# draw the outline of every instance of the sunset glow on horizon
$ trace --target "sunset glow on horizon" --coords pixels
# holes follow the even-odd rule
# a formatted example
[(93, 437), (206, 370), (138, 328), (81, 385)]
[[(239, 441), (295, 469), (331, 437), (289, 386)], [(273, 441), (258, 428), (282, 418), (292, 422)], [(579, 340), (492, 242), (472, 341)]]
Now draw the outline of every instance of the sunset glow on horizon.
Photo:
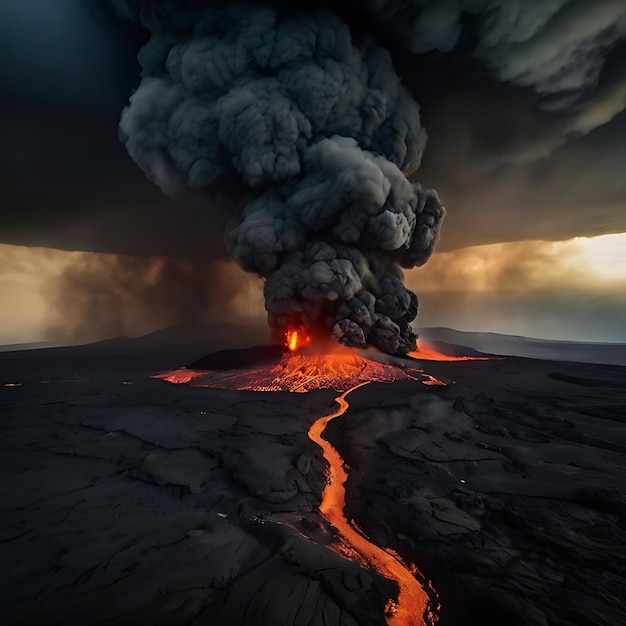
[[(435, 254), (426, 267), (407, 272), (407, 283), (425, 294), (421, 301), (428, 306), (430, 294), (449, 292), (471, 294), (489, 293), (492, 300), (500, 294), (523, 293), (532, 297), (533, 293), (554, 290), (555, 294), (565, 289), (575, 290), (582, 296), (588, 291), (590, 303), (597, 298), (598, 292), (621, 294), (626, 286), (626, 232), (592, 237), (578, 237), (562, 241), (540, 241), (536, 240), (480, 245)], [(116, 255), (0, 244), (0, 298), (3, 304), (0, 314), (0, 344), (42, 341), (50, 337), (49, 324), (56, 315), (48, 294), (50, 285), (70, 267), (92, 267), (105, 273), (114, 271)], [(237, 288), (234, 295), (236, 307), (244, 317), (262, 319), (265, 315), (261, 280), (242, 271), (232, 262), (223, 260), (223, 269)], [(134, 313), (128, 320), (129, 334), (141, 335), (176, 321), (150, 316), (142, 322)], [(430, 310), (427, 320), (418, 314), (417, 325), (435, 325), (436, 310)], [(117, 302), (119, 306), (133, 308), (137, 303), (128, 303), (121, 295), (111, 294), (110, 302)], [(139, 257), (140, 261), (149, 264), (157, 258)], [(152, 274), (147, 271), (140, 274), (141, 281)], [(73, 320), (67, 320), (69, 337)], [(519, 328), (511, 326), (511, 333), (519, 332)], [(466, 329), (476, 329), (468, 323)], [(463, 330), (462, 323), (454, 326)], [(501, 323), (506, 329), (506, 319)]]

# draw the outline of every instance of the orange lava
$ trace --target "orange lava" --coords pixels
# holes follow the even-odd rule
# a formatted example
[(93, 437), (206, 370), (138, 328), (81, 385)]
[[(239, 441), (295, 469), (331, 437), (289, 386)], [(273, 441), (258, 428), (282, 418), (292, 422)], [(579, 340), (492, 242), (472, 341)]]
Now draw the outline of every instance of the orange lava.
[(287, 331), (285, 335), (286, 339), (285, 345), (293, 352), (307, 346), (311, 343), (311, 337), (304, 328), (295, 328)]
[(491, 360), (490, 357), (462, 356), (453, 356), (442, 353), (432, 348), (427, 347), (422, 344), (420, 344), (417, 351), (408, 353), (408, 356), (421, 360), (438, 361), (466, 361), (487, 360)]
[(206, 372), (195, 370), (188, 370), (182, 367), (181, 369), (168, 372), (154, 376), (154, 378), (159, 378), (173, 384), (184, 384), (189, 383), (196, 378), (203, 376)]
[(302, 393), (321, 388), (330, 388), (340, 391), (344, 391), (360, 383), (367, 382), (391, 382), (399, 380), (417, 380), (430, 384), (431, 376), (423, 373), (416, 363), (406, 362), (404, 367), (377, 362), (361, 356), (353, 348), (337, 347), (331, 352), (321, 353), (305, 350), (285, 354), (276, 365), (267, 365), (231, 370), (208, 370), (204, 371), (181, 369), (154, 376), (175, 384), (188, 384), (195, 387), (205, 387), (259, 391), (286, 391)]
[(22, 386), (22, 385), (21, 381), (20, 383), (5, 383), (4, 386), (7, 387), (18, 387)]
[(347, 476), (343, 460), (335, 448), (321, 436), (330, 421), (344, 414), (349, 405), (346, 398), (349, 393), (368, 383), (362, 382), (343, 392), (336, 400), (339, 404), (339, 409), (315, 421), (308, 431), (309, 438), (322, 448), (324, 457), (329, 464), (328, 481), (323, 491), (320, 512), (329, 523), (340, 533), (342, 540), (348, 544), (376, 571), (385, 578), (397, 581), (399, 589), (397, 600), (389, 598), (385, 607), (385, 615), (388, 626), (426, 626), (426, 615), (430, 624), (437, 619), (429, 608), (429, 596), (412, 574), (418, 573), (414, 565), (407, 567), (393, 551), (387, 551), (370, 542), (363, 533), (358, 531), (349, 523), (344, 514), (345, 504), (345, 484)]

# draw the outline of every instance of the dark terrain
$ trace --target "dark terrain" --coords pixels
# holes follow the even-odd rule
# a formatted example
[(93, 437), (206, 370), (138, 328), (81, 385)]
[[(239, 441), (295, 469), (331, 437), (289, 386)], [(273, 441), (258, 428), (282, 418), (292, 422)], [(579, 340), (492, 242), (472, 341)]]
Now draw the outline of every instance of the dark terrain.
[[(158, 371), (191, 363), (207, 352), (120, 340), (117, 344), (0, 354), (0, 385), (1, 400), (1, 582), (0, 619), (3, 624), (68, 624), (355, 625), (384, 624), (383, 607), (395, 586), (330, 550), (332, 534), (316, 509), (324, 482), (324, 464), (319, 449), (306, 437), (309, 424), (332, 408), (335, 391), (323, 390), (301, 394), (192, 388), (149, 378)], [(450, 383), (447, 387), (427, 387), (416, 381), (369, 385), (350, 394), (348, 413), (331, 423), (327, 434), (350, 467), (347, 512), (376, 544), (390, 547), (417, 564), (439, 593), (441, 626), (505, 624), (625, 626), (626, 619), (626, 367), (508, 358), (490, 361), (424, 362), (424, 371)]]

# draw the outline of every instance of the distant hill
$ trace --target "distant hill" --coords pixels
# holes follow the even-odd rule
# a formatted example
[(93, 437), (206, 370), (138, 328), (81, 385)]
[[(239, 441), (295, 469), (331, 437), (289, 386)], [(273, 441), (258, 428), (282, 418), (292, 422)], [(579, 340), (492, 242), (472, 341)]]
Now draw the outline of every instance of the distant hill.
[(499, 355), (514, 356), (547, 360), (571, 361), (575, 362), (620, 365), (626, 365), (626, 344), (608, 343), (575, 342), (539, 339), (484, 332), (467, 332), (441, 327), (431, 327), (418, 329), (419, 338), (426, 343), (431, 342), (440, 342), (468, 347), (481, 352)]
[(12, 344), (0, 345), (0, 352), (9, 352), (31, 350), (35, 350), (47, 348), (51, 348), (60, 347), (64, 345), (57, 342), (47, 341), (43, 341), (39, 342), (33, 342)]
[(117, 337), (82, 345), (62, 346), (50, 343), (32, 344), (19, 344), (8, 346), (0, 346), (0, 358), (18, 353), (28, 354), (28, 358), (55, 358), (59, 356), (78, 356), (82, 355), (105, 356), (135, 354), (170, 353), (188, 353), (197, 357), (221, 350), (237, 348), (245, 348), (255, 345), (270, 343), (269, 330), (266, 324), (222, 323), (208, 323), (195, 325), (180, 325), (164, 328), (137, 338)]
[[(263, 323), (252, 324), (234, 323), (208, 323), (200, 325), (179, 325), (165, 328), (137, 338), (119, 337), (88, 344), (60, 347), (56, 344), (46, 343), (19, 344), (10, 346), (0, 346), (0, 359), (21, 353), (30, 358), (54, 358), (58, 356), (79, 357), (83, 355), (103, 356), (126, 355), (149, 355), (159, 353), (178, 353), (188, 355), (190, 361), (213, 353), (270, 344), (269, 328)], [(480, 353), (550, 360), (619, 365), (626, 365), (626, 344), (555, 341), (483, 332), (467, 332), (441, 327), (420, 328), (418, 341), (451, 355), (479, 356)]]

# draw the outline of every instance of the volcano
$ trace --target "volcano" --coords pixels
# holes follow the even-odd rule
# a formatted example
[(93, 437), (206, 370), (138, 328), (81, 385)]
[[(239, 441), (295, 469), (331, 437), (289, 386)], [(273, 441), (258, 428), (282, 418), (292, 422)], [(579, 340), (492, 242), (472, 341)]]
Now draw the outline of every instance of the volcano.
[(425, 372), (420, 366), (420, 359), (428, 361), (452, 361), (489, 360), (488, 356), (459, 356), (441, 353), (433, 348), (423, 348), (403, 358), (391, 356), (375, 350), (358, 350), (321, 340), (314, 341), (307, 329), (301, 327), (287, 330), (284, 345), (260, 346), (247, 350), (225, 351), (199, 359), (189, 367), (163, 373), (155, 376), (169, 383), (199, 387), (257, 391), (284, 391), (300, 393), (329, 388), (342, 392), (336, 399), (340, 406), (339, 410), (319, 417), (309, 428), (308, 437), (321, 447), (328, 468), (319, 511), (336, 533), (333, 547), (339, 554), (357, 560), (398, 585), (398, 594), (388, 598), (385, 607), (386, 623), (390, 626), (423, 626), (437, 622), (437, 593), (414, 564), (407, 565), (397, 553), (377, 546), (355, 523), (345, 517), (347, 466), (338, 452), (323, 436), (330, 421), (342, 416), (349, 407), (346, 397), (358, 388), (373, 382), (388, 383), (405, 380), (417, 381), (427, 385), (447, 386), (444, 382)]
[(308, 431), (309, 438), (321, 447), (328, 467), (319, 510), (336, 534), (331, 547), (340, 555), (356, 561), (398, 585), (398, 592), (386, 600), (384, 614), (388, 626), (425, 626), (437, 622), (437, 594), (414, 563), (407, 565), (395, 551), (378, 546), (352, 521), (345, 517), (347, 466), (338, 452), (323, 436), (330, 421), (342, 416), (349, 407), (347, 396), (358, 388), (373, 382), (388, 383), (404, 380), (419, 381), (426, 385), (447, 385), (421, 369), (419, 359), (449, 361), (474, 360), (487, 357), (471, 357), (446, 355), (433, 349), (424, 349), (404, 358), (394, 357), (372, 350), (358, 350), (322, 341), (315, 342), (305, 328), (299, 328), (286, 331), (284, 345), (260, 346), (249, 349), (223, 351), (197, 360), (189, 367), (163, 373), (156, 377), (173, 384), (244, 391), (285, 391), (300, 393), (329, 388), (342, 392), (336, 399), (341, 408), (315, 420)]
[(426, 341), (412, 358), (400, 358), (372, 350), (322, 349), (314, 341), (294, 351), (283, 345), (232, 350), (230, 337), (201, 357), (202, 351), (119, 341), (110, 344), (0, 354), (0, 398), (5, 416), (0, 461), (5, 492), (3, 552), (10, 574), (0, 587), (0, 617), (3, 623), (178, 624), (205, 622), (221, 626), (249, 626), (430, 624), (451, 626), (495, 623), (532, 626), (586, 623), (621, 626), (624, 622), (623, 530), (626, 442), (623, 434), (624, 366), (494, 357)]
[(391, 356), (375, 350), (358, 350), (322, 340), (315, 341), (304, 327), (287, 330), (283, 345), (259, 346), (249, 349), (225, 351), (199, 359), (189, 367), (163, 373), (155, 376), (169, 383), (197, 387), (229, 389), (243, 391), (284, 391), (300, 393), (329, 388), (342, 392), (336, 399), (340, 406), (339, 410), (319, 417), (309, 428), (308, 437), (322, 448), (324, 458), (328, 465), (320, 512), (336, 533), (333, 548), (339, 554), (358, 561), (398, 585), (398, 594), (388, 598), (385, 607), (386, 623), (390, 626), (423, 626), (437, 622), (437, 594), (414, 564), (407, 565), (395, 551), (384, 549), (372, 542), (363, 531), (345, 517), (347, 471), (345, 462), (334, 447), (324, 438), (324, 432), (330, 422), (344, 414), (349, 405), (346, 397), (355, 390), (372, 382), (385, 383), (410, 380), (429, 385), (447, 386), (444, 382), (425, 372), (420, 366), (420, 360), (457, 361), (485, 359), (490, 357), (448, 355), (431, 348), (423, 348), (404, 358)]
[(446, 353), (425, 346), (403, 357), (387, 355), (375, 349), (361, 350), (338, 345), (328, 340), (314, 340), (303, 330), (294, 330), (286, 332), (284, 345), (257, 346), (253, 348), (222, 351), (196, 360), (187, 367), (159, 374), (155, 376), (173, 384), (188, 384), (195, 387), (208, 387), (238, 390), (265, 391), (287, 391), (299, 393), (328, 388), (338, 391), (346, 391), (361, 383), (376, 382), (392, 382), (402, 380), (416, 380), (428, 385), (445, 385), (446, 383), (425, 372), (421, 365), (421, 361), (458, 361), (487, 360), (492, 357), (473, 351), (471, 356)]

